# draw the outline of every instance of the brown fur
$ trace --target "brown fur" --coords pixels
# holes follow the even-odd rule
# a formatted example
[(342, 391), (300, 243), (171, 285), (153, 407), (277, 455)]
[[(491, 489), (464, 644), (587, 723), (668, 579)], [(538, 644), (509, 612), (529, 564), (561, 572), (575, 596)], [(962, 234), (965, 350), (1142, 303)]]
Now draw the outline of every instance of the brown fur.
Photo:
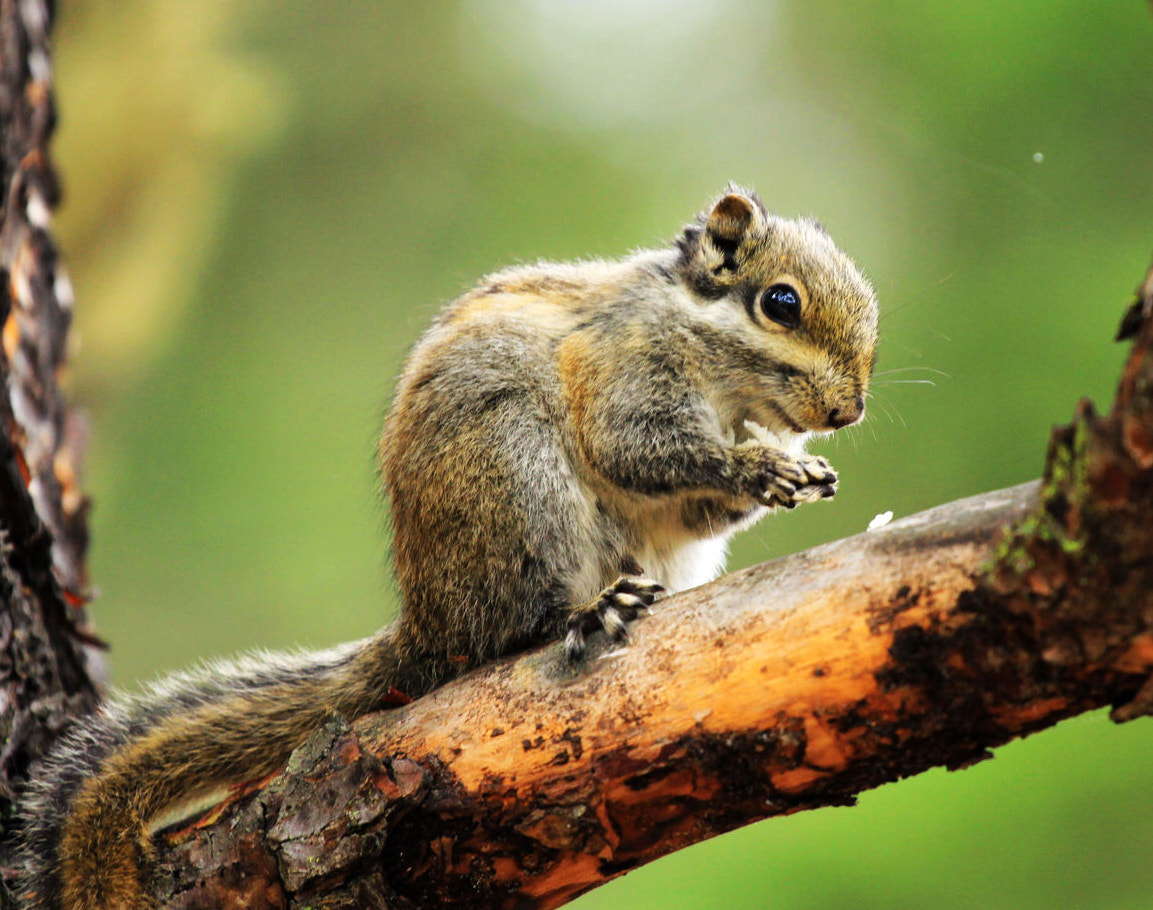
[[(447, 307), (408, 357), (380, 444), (380, 466), (391, 508), (395, 572), (405, 606), (397, 623), (368, 642), (313, 657), (260, 659), (175, 678), (140, 697), (112, 703), (65, 738), (25, 795), (23, 808), (29, 819), (25, 897), (29, 908), (150, 908), (148, 825), (171, 808), (222, 785), (273, 773), (331, 710), (353, 718), (388, 702), (394, 689), (416, 697), (471, 665), (565, 634), (570, 658), (583, 655), (585, 635), (601, 627), (619, 637), (627, 620), (662, 591), (700, 584), (721, 571), (726, 538), (777, 505), (789, 506), (832, 496), (837, 478), (825, 461), (802, 454), (804, 436), (860, 419), (877, 343), (876, 305), (871, 287), (818, 224), (770, 216), (755, 195), (731, 188), (666, 250), (637, 253), (623, 261), (536, 265), (499, 272)], [(784, 283), (795, 289), (800, 309), (797, 325), (782, 325), (762, 306), (765, 289)], [(656, 581), (631, 578), (641, 569)]]

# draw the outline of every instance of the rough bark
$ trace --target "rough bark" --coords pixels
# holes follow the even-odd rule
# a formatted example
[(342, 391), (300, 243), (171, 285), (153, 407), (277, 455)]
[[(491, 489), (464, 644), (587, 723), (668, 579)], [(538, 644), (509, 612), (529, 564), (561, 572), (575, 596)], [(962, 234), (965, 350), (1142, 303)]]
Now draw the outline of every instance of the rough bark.
[[(70, 718), (93, 709), (97, 695), (90, 676), (92, 637), (85, 632), (87, 505), (75, 478), (83, 427), (62, 396), (57, 380), (64, 361), (71, 310), (71, 290), (50, 234), (50, 217), (60, 195), (48, 150), (55, 119), (48, 42), (51, 9), (43, 0), (0, 0), (0, 326), (0, 536), (0, 787), (0, 816), (8, 825), (12, 787)], [(7, 840), (0, 844), (0, 870), (8, 872)]]
[(957, 769), (989, 756), (990, 748), (1104, 705), (1121, 721), (1149, 713), (1153, 699), (1153, 384), (1153, 270), (1121, 328), (1135, 339), (1112, 413), (1101, 418), (1083, 401), (1070, 425), (1054, 430), (1043, 480), (949, 504), (871, 532), (758, 566), (670, 599), (636, 625), (631, 645), (567, 668), (557, 645), (485, 668), (403, 708), (365, 718), (351, 729), (336, 717), (297, 752), (286, 772), (258, 792), (241, 794), (189, 827), (164, 833), (155, 893), (165, 907), (555, 907), (635, 866), (715, 834), (769, 816), (851, 802), (863, 790), (941, 765)]

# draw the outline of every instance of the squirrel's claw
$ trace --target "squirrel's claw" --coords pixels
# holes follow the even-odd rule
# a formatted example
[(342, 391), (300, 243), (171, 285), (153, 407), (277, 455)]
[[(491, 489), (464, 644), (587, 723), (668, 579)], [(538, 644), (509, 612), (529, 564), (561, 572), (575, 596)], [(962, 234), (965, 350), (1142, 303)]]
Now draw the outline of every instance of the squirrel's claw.
[(837, 474), (824, 456), (802, 455), (797, 460), (798, 465), (804, 470), (806, 477), (805, 484), (830, 485), (836, 486)]
[(795, 459), (781, 457), (772, 462), (771, 473), (766, 477), (767, 487), (760, 498), (767, 505), (792, 509), (801, 503), (817, 502), (835, 495), (837, 484), (837, 474), (826, 459), (820, 456), (802, 455)]
[(665, 593), (665, 588), (651, 579), (622, 575), (595, 598), (574, 608), (568, 618), (565, 645), (566, 656), (571, 663), (582, 659), (586, 650), (585, 635), (602, 628), (614, 641), (626, 641), (628, 637), (627, 623), (636, 618), (639, 612), (649, 606)]

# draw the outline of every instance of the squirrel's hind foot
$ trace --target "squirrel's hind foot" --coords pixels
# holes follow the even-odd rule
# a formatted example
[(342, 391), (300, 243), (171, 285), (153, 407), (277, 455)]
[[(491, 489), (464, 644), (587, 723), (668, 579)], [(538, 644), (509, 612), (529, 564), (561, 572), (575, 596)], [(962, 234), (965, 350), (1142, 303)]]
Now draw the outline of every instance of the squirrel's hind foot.
[(602, 629), (616, 641), (628, 640), (627, 623), (637, 617), (639, 611), (649, 606), (665, 593), (665, 588), (653, 580), (641, 577), (622, 575), (595, 598), (574, 608), (569, 616), (565, 641), (566, 654), (570, 662), (576, 662), (583, 658), (586, 646), (584, 637), (587, 633)]

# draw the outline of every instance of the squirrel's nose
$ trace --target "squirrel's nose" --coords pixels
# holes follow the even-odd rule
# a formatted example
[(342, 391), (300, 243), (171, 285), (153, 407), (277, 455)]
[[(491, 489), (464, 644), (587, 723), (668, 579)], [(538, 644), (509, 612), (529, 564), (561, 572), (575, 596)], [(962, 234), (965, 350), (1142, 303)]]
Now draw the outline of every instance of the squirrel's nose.
[(863, 417), (865, 409), (865, 400), (863, 394), (858, 394), (849, 406), (830, 409), (827, 418), (828, 426), (833, 429), (839, 429), (857, 423)]

